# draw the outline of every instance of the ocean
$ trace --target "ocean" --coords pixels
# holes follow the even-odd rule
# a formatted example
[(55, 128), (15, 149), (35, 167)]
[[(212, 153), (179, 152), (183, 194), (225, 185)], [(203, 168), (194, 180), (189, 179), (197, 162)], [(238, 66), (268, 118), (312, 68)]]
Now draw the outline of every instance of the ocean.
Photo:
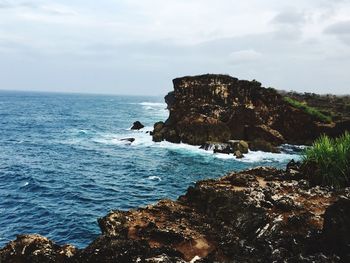
[[(168, 114), (163, 97), (146, 97), (21, 92), (0, 91), (0, 247), (17, 237), (15, 235), (37, 233), (45, 236), (60, 244), (70, 243), (82, 249), (101, 233), (96, 220), (112, 210), (126, 210), (154, 203), (163, 198), (175, 199), (198, 180), (209, 178), (216, 178), (230, 172), (265, 165), (273, 166), (281, 168), (292, 159), (299, 159), (299, 154), (294, 147), (285, 146), (281, 154), (250, 152), (243, 160), (237, 160), (232, 156), (208, 152), (193, 146), (165, 142), (154, 143), (149, 133), (154, 123), (167, 118)], [(141, 121), (146, 127), (139, 131), (129, 130), (135, 120)], [(136, 140), (132, 143), (119, 140), (132, 137)]]

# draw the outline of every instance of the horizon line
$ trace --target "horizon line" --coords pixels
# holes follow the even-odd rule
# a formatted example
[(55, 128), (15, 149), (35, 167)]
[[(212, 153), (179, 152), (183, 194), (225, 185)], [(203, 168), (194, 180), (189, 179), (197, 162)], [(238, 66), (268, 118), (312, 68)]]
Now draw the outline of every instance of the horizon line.
[(8, 89), (4, 89), (0, 88), (0, 92), (14, 92), (33, 93), (43, 93), (62, 94), (81, 95), (88, 95), (107, 96), (122, 96), (141, 97), (163, 97), (166, 95), (162, 94), (154, 95), (134, 94), (118, 93), (101, 92), (101, 93), (96, 92), (92, 92), (86, 91), (88, 92), (80, 91), (67, 91), (47, 90), (32, 90), (12, 89), (14, 90)]

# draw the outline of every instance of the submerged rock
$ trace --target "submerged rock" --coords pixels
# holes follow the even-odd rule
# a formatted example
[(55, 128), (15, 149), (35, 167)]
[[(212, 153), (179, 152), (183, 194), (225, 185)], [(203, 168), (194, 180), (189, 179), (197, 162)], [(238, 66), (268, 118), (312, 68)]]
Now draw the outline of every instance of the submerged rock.
[(205, 143), (201, 145), (200, 149), (203, 149), (208, 151), (212, 151), (215, 153), (228, 154), (232, 154), (236, 156), (238, 158), (244, 158), (243, 154), (248, 153), (249, 149), (248, 143), (242, 140), (238, 141), (231, 140), (226, 143), (208, 142)]
[(79, 251), (70, 246), (59, 246), (45, 238), (38, 236), (21, 236), (0, 250), (0, 262), (180, 262), (274, 262), (349, 262), (349, 198), (350, 188), (335, 190), (329, 187), (311, 186), (303, 179), (296, 176), (294, 170), (299, 170), (298, 163), (292, 162), (285, 171), (273, 168), (261, 167), (227, 175), (215, 180), (211, 179), (198, 182), (176, 201), (163, 200), (154, 205), (130, 211), (113, 211), (98, 221), (102, 234), (86, 248)]
[(135, 138), (122, 138), (124, 139), (120, 139), (120, 141), (130, 142), (131, 143), (135, 141)]
[(132, 128), (131, 126), (131, 130), (139, 130), (145, 127), (140, 121), (136, 121), (135, 123), (134, 121)]

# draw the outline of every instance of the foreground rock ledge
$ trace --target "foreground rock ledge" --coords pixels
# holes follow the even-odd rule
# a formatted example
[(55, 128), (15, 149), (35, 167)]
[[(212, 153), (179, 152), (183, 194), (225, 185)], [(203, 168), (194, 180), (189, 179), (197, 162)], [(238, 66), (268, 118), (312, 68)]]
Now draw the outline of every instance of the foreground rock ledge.
[(22, 235), (0, 250), (0, 262), (191, 262), (350, 262), (350, 188), (336, 190), (325, 187), (310, 186), (308, 181), (301, 179), (297, 166), (289, 165), (286, 171), (262, 167), (237, 173), (229, 174), (219, 179), (200, 181), (176, 201), (164, 200), (154, 205), (131, 211), (115, 211), (98, 220), (102, 234), (85, 249), (80, 250), (68, 245), (60, 246), (45, 238), (37, 235)]

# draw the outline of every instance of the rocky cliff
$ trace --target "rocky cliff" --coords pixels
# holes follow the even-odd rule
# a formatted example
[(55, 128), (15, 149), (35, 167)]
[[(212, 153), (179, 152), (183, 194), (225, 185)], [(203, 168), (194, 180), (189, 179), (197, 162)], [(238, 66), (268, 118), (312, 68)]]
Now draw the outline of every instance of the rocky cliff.
[(215, 75), (209, 74), (199, 76), (178, 78), (173, 80), (174, 88), (165, 98), (170, 114), (165, 123), (160, 122), (155, 124), (153, 135), (153, 141), (159, 141), (166, 140), (172, 142), (182, 142), (194, 145), (201, 145), (209, 142), (226, 142), (230, 140), (243, 140), (250, 141), (252, 146), (258, 148), (266, 142), (275, 146), (285, 143), (296, 144), (309, 144), (321, 134), (325, 133), (334, 136), (341, 134), (345, 130), (350, 130), (350, 123), (345, 123), (324, 122), (313, 115), (290, 105), (279, 92), (271, 88), (263, 88), (259, 82), (242, 80), (225, 75)]
[(158, 262), (350, 262), (350, 187), (337, 190), (331, 188), (312, 185), (304, 179), (297, 163), (291, 162), (285, 171), (272, 168), (257, 168), (237, 173), (231, 173), (217, 180), (207, 180), (198, 182), (176, 201), (166, 200), (140, 209), (128, 211), (113, 211), (99, 221), (102, 234), (85, 249), (80, 250), (68, 245), (60, 246), (45, 238), (37, 235), (22, 235), (0, 250), (0, 262)]

